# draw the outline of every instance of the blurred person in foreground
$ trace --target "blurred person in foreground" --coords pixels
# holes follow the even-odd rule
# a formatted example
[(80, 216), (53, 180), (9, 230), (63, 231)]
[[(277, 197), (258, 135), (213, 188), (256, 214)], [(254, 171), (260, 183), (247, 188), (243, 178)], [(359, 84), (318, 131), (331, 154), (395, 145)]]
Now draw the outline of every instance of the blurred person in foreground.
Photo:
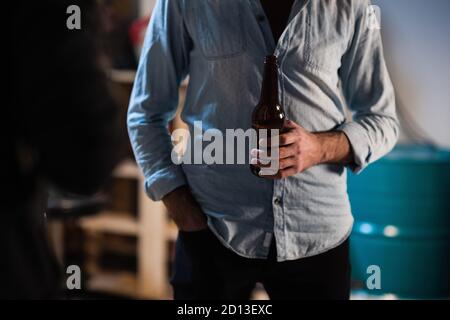
[[(180, 230), (177, 258), (184, 257), (191, 263), (191, 275), (180, 277), (183, 268), (176, 268), (173, 282), (175, 298), (226, 299), (248, 299), (256, 283), (261, 282), (272, 299), (348, 299), (350, 292), (350, 269), (348, 242), (353, 220), (346, 188), (346, 166), (357, 173), (390, 151), (397, 141), (398, 131), (394, 92), (385, 63), (379, 29), (371, 27), (370, 4), (369, 0), (200, 1), (158, 0), (147, 34), (129, 108), (128, 126), (136, 157), (145, 174), (147, 194), (154, 200), (163, 200)], [(278, 56), (280, 97), (288, 120), (284, 126), (288, 130), (280, 135), (280, 170), (277, 175), (264, 179), (253, 176), (247, 164), (175, 164), (171, 158), (172, 146), (167, 124), (175, 114), (180, 82), (189, 74), (189, 82), (182, 117), (189, 127), (191, 140), (200, 140), (198, 120), (203, 130), (212, 129), (224, 134), (227, 129), (250, 130), (252, 112), (260, 97), (264, 57), (271, 54)], [(345, 105), (354, 112), (352, 121), (346, 119)], [(259, 158), (260, 153), (254, 149), (253, 160)]]
[[(2, 182), (3, 188), (0, 209), (1, 218), (0, 247), (1, 256), (0, 275), (0, 297), (8, 299), (44, 299), (60, 297), (60, 271), (47, 240), (45, 214), (49, 187), (74, 194), (89, 195), (94, 193), (109, 175), (117, 160), (115, 149), (117, 141), (117, 123), (115, 106), (108, 92), (105, 78), (99, 66), (99, 53), (96, 47), (96, 39), (98, 19), (95, 0), (74, 1), (44, 0), (40, 1), (16, 1), (14, 5), (12, 51), (13, 63), (12, 88), (12, 103), (7, 109), (7, 120), (15, 125), (8, 133), (2, 156), (7, 160), (6, 175)], [(77, 4), (81, 9), (81, 30), (69, 30), (66, 26), (67, 6)]]

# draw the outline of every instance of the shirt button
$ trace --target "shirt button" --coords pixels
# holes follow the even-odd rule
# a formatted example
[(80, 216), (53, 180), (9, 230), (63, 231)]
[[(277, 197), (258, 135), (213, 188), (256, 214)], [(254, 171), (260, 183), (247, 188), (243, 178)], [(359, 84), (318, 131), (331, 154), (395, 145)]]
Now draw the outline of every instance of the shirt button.
[(280, 205), (282, 201), (281, 202), (281, 198), (277, 197), (274, 199), (274, 204), (276, 205)]

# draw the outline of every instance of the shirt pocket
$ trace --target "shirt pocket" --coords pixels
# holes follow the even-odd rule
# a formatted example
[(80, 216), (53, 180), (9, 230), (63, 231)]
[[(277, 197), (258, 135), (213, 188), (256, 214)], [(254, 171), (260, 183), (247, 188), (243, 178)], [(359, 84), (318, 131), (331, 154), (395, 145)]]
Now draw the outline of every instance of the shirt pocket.
[(241, 1), (233, 0), (203, 0), (199, 1), (193, 1), (190, 8), (191, 13), (190, 18), (194, 35), (194, 42), (200, 49), (205, 58), (213, 60), (233, 57), (242, 54), (245, 50), (246, 45), (245, 32), (242, 13)]
[(341, 65), (341, 61), (342, 57), (345, 52), (348, 45), (348, 24), (336, 21), (334, 17), (310, 14), (307, 25), (306, 36), (306, 44), (304, 54), (306, 65), (314, 70), (323, 72), (336, 74)]

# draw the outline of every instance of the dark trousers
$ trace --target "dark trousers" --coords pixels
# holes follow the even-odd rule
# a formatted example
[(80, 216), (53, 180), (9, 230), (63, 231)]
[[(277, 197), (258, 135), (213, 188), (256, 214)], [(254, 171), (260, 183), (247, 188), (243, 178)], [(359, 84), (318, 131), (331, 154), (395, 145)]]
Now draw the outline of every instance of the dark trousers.
[(270, 298), (276, 300), (348, 300), (350, 293), (350, 276), (349, 247), (348, 240), (337, 247), (324, 253), (315, 256), (292, 261), (276, 262), (276, 248), (275, 241), (272, 242), (268, 259), (252, 259), (241, 257), (222, 245), (214, 234), (209, 230), (197, 232), (180, 232), (177, 240), (174, 272), (172, 283), (175, 300), (220, 299), (229, 299), (248, 300), (257, 282), (262, 283)]

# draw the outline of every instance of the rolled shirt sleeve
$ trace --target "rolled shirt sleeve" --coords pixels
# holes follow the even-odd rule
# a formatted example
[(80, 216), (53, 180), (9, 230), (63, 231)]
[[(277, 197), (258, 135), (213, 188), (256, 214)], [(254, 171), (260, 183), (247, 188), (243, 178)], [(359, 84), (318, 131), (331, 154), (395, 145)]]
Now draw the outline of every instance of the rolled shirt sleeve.
[(178, 102), (178, 92), (180, 83), (187, 74), (189, 54), (190, 39), (186, 31), (180, 8), (177, 0), (158, 0), (153, 13), (146, 35), (128, 110), (127, 124), (130, 139), (137, 162), (145, 175), (145, 189), (149, 197), (155, 201), (160, 200), (171, 191), (187, 183), (182, 168), (171, 161), (172, 143), (168, 130), (168, 124), (174, 118)]
[(353, 121), (342, 124), (338, 129), (346, 134), (350, 142), (354, 156), (354, 162), (351, 168), (354, 172), (359, 173), (368, 165), (388, 153), (398, 141), (399, 125), (396, 114), (395, 97), (394, 89), (387, 69), (384, 57), (380, 30), (373, 27), (369, 20), (371, 19), (368, 9), (371, 1), (357, 1), (358, 5), (355, 16), (355, 29), (352, 41), (348, 50), (342, 60), (342, 65), (339, 71), (342, 83), (343, 92), (348, 106), (353, 113)]

